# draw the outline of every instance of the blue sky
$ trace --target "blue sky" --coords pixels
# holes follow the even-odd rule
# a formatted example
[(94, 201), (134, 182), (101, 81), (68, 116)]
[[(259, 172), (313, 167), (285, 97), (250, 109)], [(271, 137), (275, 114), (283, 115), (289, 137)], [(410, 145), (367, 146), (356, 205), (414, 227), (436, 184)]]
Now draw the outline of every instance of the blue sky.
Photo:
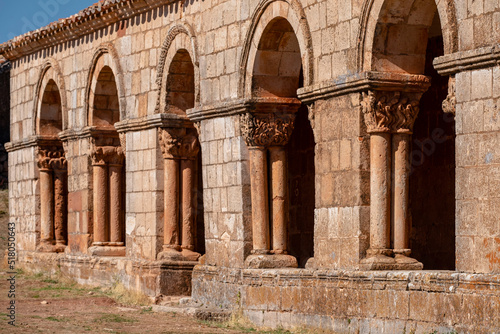
[(59, 19), (70, 16), (98, 1), (99, 0), (0, 0), (0, 44), (11, 39), (15, 36), (20, 35), (29, 31), (37, 29)]

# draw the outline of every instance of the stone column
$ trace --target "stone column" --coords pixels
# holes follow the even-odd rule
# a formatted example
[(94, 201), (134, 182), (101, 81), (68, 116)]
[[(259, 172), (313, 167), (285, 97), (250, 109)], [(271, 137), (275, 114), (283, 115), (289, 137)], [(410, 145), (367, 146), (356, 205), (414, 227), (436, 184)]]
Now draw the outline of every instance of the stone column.
[(181, 250), (180, 244), (179, 221), (179, 192), (180, 188), (179, 185), (180, 181), (179, 174), (179, 160), (172, 158), (166, 158), (164, 161), (164, 241), (163, 250), (168, 251), (171, 249), (179, 251)]
[(381, 132), (370, 134), (370, 164), (371, 168), (370, 179), (370, 248), (367, 253), (373, 256), (377, 256), (380, 262), (382, 260), (389, 261), (381, 256), (390, 256), (392, 252), (390, 250), (390, 230), (391, 186), (391, 166), (390, 162), (391, 156), (391, 137), (390, 133)]
[(288, 215), (288, 197), (287, 186), (288, 182), (287, 175), (287, 169), (286, 152), (283, 146), (273, 146), (269, 148), (270, 155), (271, 175), (272, 184), (271, 185), (272, 213), (273, 229), (272, 253), (277, 254), (287, 254), (288, 230)]
[(158, 255), (159, 259), (178, 261), (195, 261), (201, 256), (195, 250), (196, 208), (196, 160), (199, 149), (199, 145), (195, 130), (190, 128), (160, 128), (159, 133), (159, 139), (164, 159), (164, 239), (163, 251)]
[(55, 243), (56, 243), (55, 250), (57, 252), (63, 252), (67, 243), (66, 237), (67, 231), (67, 186), (66, 182), (67, 178), (67, 163), (65, 157), (61, 157), (57, 159), (54, 159), (52, 164), (54, 172), (54, 221)]
[(265, 147), (259, 146), (249, 146), (250, 160), (251, 196), (252, 212), (252, 225), (253, 247), (252, 254), (268, 254), (270, 250), (269, 212), (268, 195), (267, 157), (267, 152)]
[(38, 151), (38, 164), (40, 175), (40, 201), (41, 205), (40, 212), (41, 219), (40, 224), (40, 244), (38, 248), (39, 251), (48, 252), (53, 251), (54, 229), (54, 199), (53, 176), (53, 171), (50, 165), (49, 151), (40, 149)]
[(409, 242), (408, 220), (409, 198), (409, 170), (410, 166), (409, 162), (410, 136), (409, 134), (400, 134), (396, 133), (393, 136), (394, 170), (393, 195), (394, 195), (393, 209), (394, 250), (395, 254), (402, 254), (409, 255)]
[(66, 201), (66, 161), (62, 147), (55, 145), (51, 145), (38, 148), (37, 152), (38, 158), (38, 165), (40, 173), (40, 183), (41, 221), (40, 232), (41, 242), (37, 251), (46, 252), (60, 252), (64, 251), (66, 243), (66, 214), (67, 210)]
[[(409, 159), (410, 142), (413, 125), (418, 113), (418, 103), (421, 93), (413, 93), (394, 91), (370, 91), (363, 95), (362, 108), (364, 118), (370, 138), (370, 167), (371, 171), (370, 196), (370, 246), (367, 252), (367, 257), (361, 261), (361, 268), (369, 270), (416, 269), (422, 269), (422, 264), (415, 260), (408, 257), (410, 253), (409, 244), (409, 176), (410, 172)], [(391, 227), (392, 229), (392, 248), (391, 245)], [(396, 254), (395, 258), (391, 257)]]
[[(294, 113), (285, 114), (281, 113), (267, 112), (269, 113), (248, 113), (241, 116), (242, 134), (250, 151), (250, 168), (251, 190), (253, 251), (251, 255), (245, 259), (246, 267), (255, 268), (297, 267), (297, 261), (295, 257), (287, 255), (288, 201), (286, 182), (287, 182), (286, 157), (284, 149), (293, 129)], [(271, 171), (268, 171), (267, 158), (267, 148), (270, 148)], [(272, 218), (269, 208), (269, 195), (272, 195)], [(271, 248), (270, 230), (273, 231), (273, 244)], [(271, 182), (271, 194), (268, 193), (268, 182)], [(268, 181), (268, 175), (272, 177)], [(272, 219), (270, 227), (270, 218)]]
[(122, 193), (123, 185), (123, 157), (122, 147), (116, 148), (116, 153), (110, 160), (108, 169), (109, 175), (109, 208), (110, 212), (109, 219), (109, 226), (110, 236), (108, 246), (124, 246), (123, 225), (123, 191)]
[(360, 262), (367, 267), (364, 269), (391, 269), (390, 265), (395, 264), (395, 260), (391, 257), (393, 253), (390, 247), (391, 195), (391, 125), (393, 121), (393, 114), (390, 109), (394, 103), (391, 99), (384, 95), (381, 96), (376, 92), (371, 91), (366, 94), (364, 94), (362, 104), (365, 123), (367, 127), (367, 131), (370, 135), (370, 245), (367, 251), (367, 257)]
[(182, 185), (181, 192), (182, 196), (181, 209), (181, 226), (182, 234), (181, 241), (182, 255), (187, 260), (196, 261), (201, 255), (195, 251), (196, 222), (197, 192), (196, 158), (199, 152), (199, 146), (197, 137), (192, 130), (188, 130), (186, 135), (182, 139), (182, 143), (180, 152), (181, 160), (181, 181)]
[(410, 161), (411, 137), (415, 120), (419, 111), (418, 103), (422, 93), (403, 96), (395, 107), (395, 119), (392, 127), (393, 133), (392, 143), (393, 157), (393, 186), (392, 190), (393, 198), (392, 214), (393, 232), (393, 250), (395, 254), (395, 259), (399, 269), (416, 270), (422, 269), (423, 265), (415, 259), (409, 257), (411, 253), (409, 246), (410, 223), (409, 222), (409, 191)]
[(108, 220), (109, 207), (108, 204), (108, 173), (107, 166), (105, 162), (105, 153), (102, 147), (97, 147), (92, 153), (93, 177), (93, 246), (102, 246), (107, 245), (109, 241)]

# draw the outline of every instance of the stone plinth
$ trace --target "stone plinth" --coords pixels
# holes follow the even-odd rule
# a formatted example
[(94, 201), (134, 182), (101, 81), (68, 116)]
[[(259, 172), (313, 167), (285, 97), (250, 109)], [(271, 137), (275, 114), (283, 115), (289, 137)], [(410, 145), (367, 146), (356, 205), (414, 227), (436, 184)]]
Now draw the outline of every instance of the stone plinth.
[(365, 271), (286, 269), (234, 269), (205, 266), (196, 266), (193, 273), (193, 299), (207, 306), (235, 312), (243, 311), (243, 315), (257, 326), (276, 328), (293, 328), (297, 326), (306, 326), (312, 329), (325, 329), (340, 333), (351, 332), (402, 333), (406, 332), (427, 333), (437, 330), (441, 332), (461, 332), (490, 333), (500, 330), (500, 275), (479, 275), (452, 272), (400, 271)]

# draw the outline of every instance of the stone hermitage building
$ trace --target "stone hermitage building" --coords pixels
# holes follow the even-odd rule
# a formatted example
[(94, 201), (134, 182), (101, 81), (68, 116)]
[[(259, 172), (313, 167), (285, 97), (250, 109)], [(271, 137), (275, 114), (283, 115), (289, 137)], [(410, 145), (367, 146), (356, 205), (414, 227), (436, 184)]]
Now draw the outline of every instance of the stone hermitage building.
[(152, 298), (186, 294), (209, 307), (241, 312), (257, 325), (275, 327), (307, 326), (362, 333), (500, 332), (500, 61), (500, 0), (104, 0), (74, 15), (0, 45), (0, 55), (10, 61), (10, 137), (8, 145), (10, 220), (16, 223), (19, 262), (32, 270), (61, 270), (83, 284), (108, 285), (117, 281)]

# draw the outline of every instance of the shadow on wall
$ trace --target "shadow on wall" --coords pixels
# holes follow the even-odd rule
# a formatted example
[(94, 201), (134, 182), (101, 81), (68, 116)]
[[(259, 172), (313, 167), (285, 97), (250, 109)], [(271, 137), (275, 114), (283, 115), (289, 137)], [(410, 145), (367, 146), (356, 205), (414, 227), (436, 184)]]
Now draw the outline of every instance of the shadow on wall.
[(10, 140), (10, 90), (10, 70), (11, 66), (10, 62), (3, 62), (0, 59), (0, 189), (6, 189), (8, 186), (8, 155), (3, 145)]

